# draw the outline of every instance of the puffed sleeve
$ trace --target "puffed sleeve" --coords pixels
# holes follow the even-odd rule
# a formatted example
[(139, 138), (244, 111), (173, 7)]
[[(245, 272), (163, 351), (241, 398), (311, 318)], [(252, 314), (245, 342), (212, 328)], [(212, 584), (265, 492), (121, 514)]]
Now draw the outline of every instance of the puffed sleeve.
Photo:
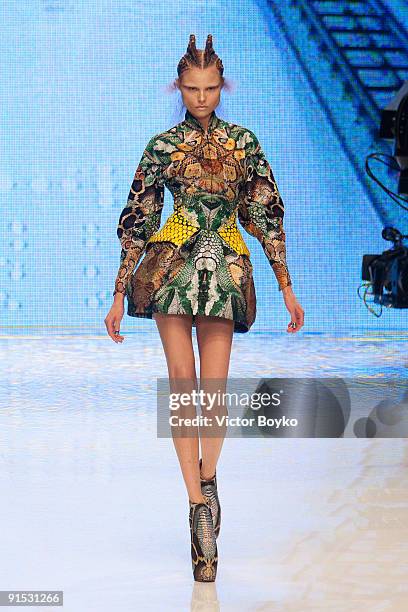
[(115, 283), (114, 296), (117, 291), (126, 294), (126, 286), (143, 253), (148, 239), (159, 229), (164, 201), (163, 161), (159, 151), (158, 136), (153, 136), (147, 144), (135, 173), (126, 204), (120, 215), (117, 227), (117, 235), (121, 244), (120, 264)]
[(283, 226), (284, 204), (281, 197), (270, 165), (255, 134), (250, 130), (246, 130), (244, 147), (245, 153), (244, 161), (245, 175), (245, 181), (239, 197), (238, 216), (239, 221), (247, 233), (255, 237), (261, 244), (264, 252), (275, 274), (280, 290), (287, 286), (292, 284), (286, 261), (286, 249), (285, 242), (286, 238)]

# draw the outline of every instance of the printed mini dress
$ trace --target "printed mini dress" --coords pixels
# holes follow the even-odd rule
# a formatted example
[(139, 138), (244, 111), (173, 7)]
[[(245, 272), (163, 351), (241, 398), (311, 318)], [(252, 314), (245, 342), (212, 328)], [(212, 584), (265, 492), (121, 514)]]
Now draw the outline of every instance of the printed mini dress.
[[(154, 312), (192, 315), (194, 327), (196, 315), (215, 316), (234, 320), (234, 332), (246, 333), (256, 319), (256, 296), (250, 252), (237, 225), (237, 219), (246, 232), (259, 241), (276, 277), (279, 290), (292, 284), (286, 261), (285, 236), (283, 225), (284, 205), (270, 166), (255, 134), (249, 129), (224, 120), (212, 112), (207, 129), (187, 110), (183, 121), (166, 131), (152, 137), (146, 147), (135, 173), (126, 204), (120, 215), (116, 232), (122, 247), (114, 294), (121, 291), (128, 299), (128, 316), (151, 318)], [(165, 185), (174, 197), (174, 210), (160, 229)]]

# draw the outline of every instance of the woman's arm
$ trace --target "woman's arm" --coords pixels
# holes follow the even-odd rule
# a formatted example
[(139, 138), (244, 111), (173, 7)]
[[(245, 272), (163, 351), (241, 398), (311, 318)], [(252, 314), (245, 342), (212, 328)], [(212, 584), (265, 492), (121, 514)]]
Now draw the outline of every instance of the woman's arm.
[(256, 136), (251, 130), (247, 130), (246, 135), (244, 166), (245, 170), (245, 182), (240, 197), (238, 212), (239, 221), (247, 233), (258, 239), (274, 272), (281, 290), (292, 285), (291, 279), (286, 261), (286, 249), (285, 242), (286, 238), (283, 226), (284, 204), (279, 192), (271, 167), (267, 160), (260, 144)]
[(117, 235), (121, 244), (120, 264), (115, 283), (114, 297), (116, 293), (126, 294), (126, 287), (131, 276), (138, 263), (146, 245), (147, 240), (159, 229), (164, 200), (163, 162), (156, 147), (158, 136), (154, 136), (150, 140), (144, 151), (135, 173), (128, 197), (127, 203), (120, 215), (117, 227)]

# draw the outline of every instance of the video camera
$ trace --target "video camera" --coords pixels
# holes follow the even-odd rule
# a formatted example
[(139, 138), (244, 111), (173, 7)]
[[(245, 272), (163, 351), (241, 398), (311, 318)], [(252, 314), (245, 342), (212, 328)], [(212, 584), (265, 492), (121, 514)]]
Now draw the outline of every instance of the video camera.
[[(367, 295), (369, 288), (375, 303), (392, 308), (408, 308), (408, 248), (402, 244), (408, 236), (401, 234), (397, 228), (386, 226), (382, 232), (382, 237), (393, 243), (393, 247), (379, 255), (363, 255), (362, 270), (362, 279), (365, 283)], [(366, 159), (366, 170), (369, 176), (379, 184), (382, 189), (404, 209), (408, 209), (399, 202), (408, 202), (408, 200), (400, 197), (400, 193), (408, 194), (408, 81), (406, 81), (395, 97), (382, 112), (379, 136), (384, 139), (395, 141), (394, 153), (393, 157), (389, 156), (395, 168), (400, 170), (400, 175), (398, 187), (398, 194), (393, 193), (375, 177), (369, 168), (368, 161), (370, 157), (380, 157), (375, 153), (368, 155)]]

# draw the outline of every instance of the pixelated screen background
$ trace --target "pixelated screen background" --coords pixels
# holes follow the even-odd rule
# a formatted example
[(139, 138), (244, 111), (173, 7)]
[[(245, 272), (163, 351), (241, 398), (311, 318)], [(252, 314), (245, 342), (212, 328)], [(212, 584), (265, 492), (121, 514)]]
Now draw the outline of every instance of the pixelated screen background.
[[(340, 19), (317, 20), (324, 3), (283, 2), (174, 0), (170, 3), (157, 0), (34, 0), (22, 2), (3, 0), (1, 7), (1, 160), (0, 169), (1, 231), (0, 273), (1, 325), (18, 333), (40, 326), (57, 329), (105, 331), (104, 319), (110, 307), (121, 249), (115, 229), (143, 149), (151, 136), (167, 129), (184, 118), (178, 93), (168, 93), (165, 88), (176, 76), (176, 66), (187, 47), (189, 34), (194, 32), (200, 49), (211, 32), (215, 49), (223, 61), (226, 76), (236, 84), (232, 93), (223, 92), (217, 113), (225, 119), (247, 127), (256, 133), (270, 162), (285, 206), (287, 259), (295, 293), (305, 312), (305, 332), (405, 329), (405, 310), (384, 309), (381, 318), (370, 313), (356, 292), (361, 282), (361, 261), (364, 253), (380, 253), (391, 246), (380, 237), (384, 222), (377, 206), (389, 209), (389, 220), (405, 231), (407, 214), (373, 184), (368, 189), (363, 169), (365, 156), (373, 150), (373, 115), (368, 112), (371, 91), (347, 86), (347, 73), (335, 63), (353, 66), (354, 59), (340, 51), (345, 42), (334, 37)], [(238, 226), (251, 252), (257, 297), (257, 319), (251, 331), (263, 332), (284, 330), (290, 319), (273, 273), (259, 243)], [(393, 37), (401, 37), (408, 24), (407, 2), (387, 2), (387, 8), (396, 20), (385, 44), (396, 47)], [(394, 90), (378, 92), (377, 109), (386, 106), (408, 75), (403, 63), (395, 75)], [(156, 332), (154, 321), (125, 316), (121, 329)], [(367, 12), (367, 4), (373, 9), (370, 32), (383, 3), (353, 3)], [(350, 43), (364, 34), (353, 34), (351, 22), (340, 15)], [(172, 210), (172, 195), (166, 190), (162, 225)], [(389, 188), (397, 189), (397, 175), (387, 176)], [(335, 13), (343, 3), (325, 3)], [(366, 57), (375, 65), (375, 53)], [(378, 36), (371, 44), (382, 46)], [(370, 78), (381, 78), (372, 69)]]

